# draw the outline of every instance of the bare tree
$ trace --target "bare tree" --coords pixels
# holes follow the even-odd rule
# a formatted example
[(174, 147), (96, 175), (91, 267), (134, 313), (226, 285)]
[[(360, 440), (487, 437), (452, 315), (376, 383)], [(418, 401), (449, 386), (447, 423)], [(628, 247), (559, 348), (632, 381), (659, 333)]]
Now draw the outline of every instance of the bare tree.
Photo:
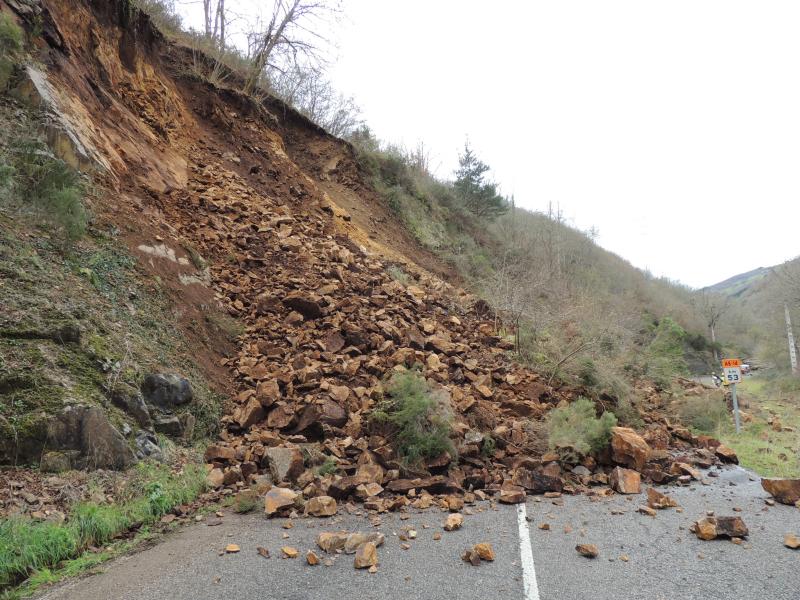
[(202, 0), (203, 4), (204, 24), (204, 33), (207, 38), (213, 41), (221, 48), (225, 48), (226, 38), (226, 19), (225, 0)]
[(704, 321), (705, 325), (709, 328), (712, 345), (712, 350), (715, 362), (719, 362), (720, 358), (717, 348), (716, 330), (720, 319), (727, 311), (729, 307), (727, 300), (718, 294), (714, 294), (703, 288), (700, 293), (693, 301), (696, 309), (700, 314)]
[(274, 0), (272, 11), (267, 21), (263, 22), (248, 34), (248, 52), (251, 62), (243, 89), (245, 94), (253, 94), (260, 79), (268, 67), (284, 70), (287, 63), (296, 65), (301, 62), (318, 63), (321, 59), (320, 47), (324, 39), (315, 26), (322, 17), (338, 10), (338, 6), (327, 0)]
[(304, 65), (295, 65), (291, 68), (282, 71), (275, 69), (268, 70), (268, 78), (270, 91), (336, 137), (346, 137), (363, 125), (360, 108), (352, 97), (345, 96), (336, 90), (320, 69)]

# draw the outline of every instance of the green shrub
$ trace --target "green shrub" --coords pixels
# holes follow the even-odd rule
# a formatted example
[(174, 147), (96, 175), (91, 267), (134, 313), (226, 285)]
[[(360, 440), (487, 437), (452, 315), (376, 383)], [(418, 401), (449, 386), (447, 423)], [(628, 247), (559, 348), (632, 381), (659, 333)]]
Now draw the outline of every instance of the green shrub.
[(6, 13), (0, 13), (0, 50), (5, 54), (15, 53), (21, 51), (23, 46), (23, 31), (14, 21), (10, 15)]
[(439, 456), (446, 451), (455, 457), (455, 449), (450, 437), (452, 429), (452, 415), (446, 396), (431, 389), (423, 377), (416, 371), (406, 371), (394, 375), (389, 382), (387, 388), (388, 397), (376, 409), (372, 415), (373, 420), (391, 425), (393, 430), (392, 439), (399, 456), (409, 466), (417, 465), (425, 459)]
[(411, 281), (408, 275), (400, 267), (395, 265), (391, 265), (387, 270), (387, 274), (394, 280), (406, 286), (409, 285)]
[(687, 334), (682, 327), (669, 317), (665, 317), (658, 322), (653, 331), (653, 339), (649, 344), (644, 355), (646, 375), (650, 377), (659, 388), (668, 389), (676, 376), (688, 374), (688, 367), (684, 355), (684, 342)]
[(708, 433), (716, 432), (726, 424), (730, 422), (730, 416), (724, 401), (713, 396), (699, 396), (685, 399), (679, 409), (679, 414), (682, 420), (685, 424), (698, 431)]
[(328, 456), (325, 460), (316, 470), (318, 475), (323, 476), (336, 473), (338, 469), (338, 464), (337, 460), (332, 457)]
[(554, 449), (562, 448), (567, 449), (573, 449), (578, 453), (584, 455), (594, 451), (599, 451), (608, 445), (611, 435), (611, 428), (617, 425), (617, 419), (613, 412), (605, 412), (598, 418), (596, 414), (595, 405), (588, 399), (581, 397), (567, 406), (558, 408), (551, 412), (548, 423), (548, 430), (550, 447)]
[(6, 200), (20, 200), (24, 206), (34, 208), (53, 224), (62, 229), (68, 240), (75, 240), (82, 236), (87, 228), (88, 214), (83, 202), (85, 187), (80, 174), (50, 152), (43, 140), (37, 136), (29, 134), (12, 139), (0, 155), (0, 183), (4, 183), (5, 192), (3, 195)]
[(258, 494), (253, 490), (246, 490), (240, 492), (235, 495), (232, 506), (234, 511), (239, 514), (245, 514), (253, 511), (256, 507), (258, 503)]
[(481, 450), (481, 455), (485, 458), (491, 458), (494, 454), (496, 447), (496, 441), (492, 435), (486, 435), (482, 441)]
[(13, 20), (9, 14), (5, 13), (0, 13), (0, 92), (6, 88), (14, 70), (15, 61), (16, 55), (23, 49), (23, 31)]

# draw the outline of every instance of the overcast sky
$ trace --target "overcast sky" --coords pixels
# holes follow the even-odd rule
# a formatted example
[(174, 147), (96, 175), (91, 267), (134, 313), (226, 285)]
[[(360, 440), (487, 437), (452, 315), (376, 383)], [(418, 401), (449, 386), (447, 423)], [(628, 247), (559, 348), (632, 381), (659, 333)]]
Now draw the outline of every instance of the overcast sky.
[(759, 266), (770, 266), (800, 254), (796, 233), (800, 216), (800, 1), (712, 0), (569, 0), (485, 2), (458, 0), (344, 0), (345, 16), (331, 35), (338, 41), (338, 58), (330, 73), (335, 85), (361, 103), (366, 121), (381, 138), (413, 146), (421, 139), (432, 151), (441, 174), (449, 177), (467, 136), (480, 157), (490, 164), (505, 193), (513, 193), (519, 206), (541, 211), (553, 202), (579, 228), (598, 227), (600, 244), (638, 266), (698, 288)]

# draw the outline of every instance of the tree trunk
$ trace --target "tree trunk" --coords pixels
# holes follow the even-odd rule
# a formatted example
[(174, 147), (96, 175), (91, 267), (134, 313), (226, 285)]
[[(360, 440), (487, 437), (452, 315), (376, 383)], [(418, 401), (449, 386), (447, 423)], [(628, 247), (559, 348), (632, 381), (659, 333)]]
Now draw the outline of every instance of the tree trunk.
[(719, 363), (720, 361), (716, 345), (715, 327), (713, 323), (710, 326), (711, 339), (712, 343), (712, 350), (715, 363)]

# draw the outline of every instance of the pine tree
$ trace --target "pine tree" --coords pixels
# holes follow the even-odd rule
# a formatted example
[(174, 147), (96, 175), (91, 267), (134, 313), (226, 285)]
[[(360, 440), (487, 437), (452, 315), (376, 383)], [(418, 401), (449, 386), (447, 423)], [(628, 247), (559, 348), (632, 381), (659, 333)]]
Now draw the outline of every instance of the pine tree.
[(485, 176), (490, 167), (479, 159), (469, 146), (469, 144), (465, 142), (464, 152), (459, 157), (459, 167), (455, 173), (456, 177), (454, 185), (457, 196), (466, 208), (477, 217), (491, 219), (503, 214), (508, 210), (508, 203), (497, 191), (497, 184), (486, 180)]

